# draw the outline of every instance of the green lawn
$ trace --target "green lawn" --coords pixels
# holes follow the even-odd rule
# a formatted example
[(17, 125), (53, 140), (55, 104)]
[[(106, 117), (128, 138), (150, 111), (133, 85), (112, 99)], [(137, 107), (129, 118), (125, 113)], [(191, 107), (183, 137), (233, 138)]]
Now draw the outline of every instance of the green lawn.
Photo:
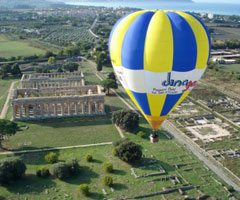
[(220, 66), (219, 64), (219, 69), (227, 72), (231, 72), (240, 73), (240, 64), (221, 64)]
[(26, 122), (19, 122), (19, 125), (26, 125), (30, 128), (23, 128), (23, 130), (18, 132), (7, 140), (4, 141), (4, 146), (15, 150), (54, 147), (68, 146), (86, 144), (91, 144), (103, 142), (111, 142), (120, 139), (120, 136), (108, 117), (102, 117), (78, 117), (70, 118), (54, 119), (38, 121)]
[(30, 46), (28, 42), (23, 40), (12, 40), (12, 38), (10, 38), (4, 35), (0, 35), (0, 53), (1, 57), (6, 57), (8, 58), (12, 56), (28, 56), (36, 54), (37, 55), (46, 53), (45, 52), (45, 51), (41, 49)]
[[(133, 196), (161, 191), (165, 188), (169, 188), (180, 187), (188, 182), (195, 186), (199, 186), (199, 190), (205, 194), (209, 194), (220, 199), (228, 199), (227, 194), (223, 187), (217, 184), (215, 180), (221, 181), (210, 171), (204, 168), (202, 163), (197, 160), (194, 155), (185, 150), (185, 148), (172, 140), (167, 139), (164, 135), (160, 134), (160, 142), (154, 145), (150, 144), (148, 140), (138, 138), (137, 135), (127, 134), (127, 137), (141, 145), (143, 152), (146, 156), (143, 160), (134, 166), (135, 170), (138, 174), (144, 174), (150, 172), (151, 165), (149, 161), (155, 161), (155, 172), (160, 164), (168, 173), (162, 177), (176, 174), (181, 182), (180, 184), (174, 185), (169, 181), (160, 181), (152, 182), (150, 181), (160, 176), (135, 179), (130, 170), (131, 166), (121, 161), (112, 155), (112, 145), (86, 148), (56, 151), (61, 161), (71, 158), (76, 158), (80, 161), (81, 171), (79, 175), (62, 181), (55, 179), (52, 177), (45, 179), (39, 178), (35, 176), (36, 170), (42, 166), (51, 167), (44, 159), (46, 152), (42, 153), (31, 153), (18, 155), (27, 165), (27, 170), (26, 175), (23, 179), (11, 184), (0, 186), (0, 194), (8, 199), (46, 199), (51, 198), (64, 199), (65, 194), (69, 195), (68, 199), (107, 199), (123, 196)], [(114, 166), (114, 172), (110, 174), (114, 180), (113, 188), (114, 192), (103, 186), (101, 179), (105, 174), (102, 168), (102, 162), (111, 161)], [(80, 196), (77, 191), (77, 186), (83, 183), (90, 184), (91, 195), (87, 198)], [(165, 195), (166, 199), (182, 199), (182, 197), (177, 191), (171, 194)], [(199, 194), (196, 188), (185, 192), (191, 197), (197, 197)], [(93, 162), (89, 163), (84, 160), (84, 155), (90, 153), (95, 158)], [(172, 165), (182, 163), (191, 163), (193, 164), (176, 169)], [(147, 199), (158, 200), (162, 196), (155, 196)], [(102, 191), (103, 187), (106, 191), (108, 195), (103, 195)], [(146, 169), (140, 169), (140, 167), (146, 165)], [(184, 170), (191, 167), (189, 172)], [(50, 194), (45, 194), (47, 189)], [(0, 156), (1, 159), (7, 156)]]

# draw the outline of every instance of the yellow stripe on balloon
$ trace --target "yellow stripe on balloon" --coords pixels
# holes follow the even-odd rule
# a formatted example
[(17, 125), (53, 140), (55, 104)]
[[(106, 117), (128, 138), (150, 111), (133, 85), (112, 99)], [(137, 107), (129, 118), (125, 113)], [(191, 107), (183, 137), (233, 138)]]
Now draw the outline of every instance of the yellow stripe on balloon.
[(139, 105), (132, 93), (131, 90), (124, 88), (127, 93), (131, 99), (134, 103), (144, 116), (145, 116), (145, 114)]
[(122, 66), (121, 59), (121, 49), (124, 36), (127, 30), (130, 25), (138, 16), (147, 11), (139, 11), (129, 15), (122, 20), (117, 26), (114, 31), (112, 36), (111, 43), (110, 51), (112, 64), (115, 66)]
[(166, 118), (168, 116), (159, 116), (155, 117), (147, 115), (145, 115), (145, 117), (149, 123), (152, 128), (156, 130), (160, 128), (161, 125)]
[(147, 94), (147, 96), (148, 100), (151, 113), (151, 116), (160, 116), (160, 114), (162, 110), (166, 97), (166, 94), (160, 95)]
[(147, 32), (145, 41), (144, 56), (144, 70), (146, 70), (154, 72), (167, 72), (172, 70), (173, 56), (173, 40), (171, 24), (169, 19), (167, 15), (162, 11), (157, 11), (152, 18), (149, 24)]
[(184, 18), (188, 23), (192, 29), (194, 33), (196, 39), (197, 45), (197, 56), (196, 69), (202, 69), (206, 66), (209, 54), (209, 45), (208, 38), (206, 32), (200, 22), (192, 16), (186, 13), (182, 12), (175, 12)]
[(188, 91), (184, 92), (180, 98), (171, 110), (169, 111), (168, 115), (171, 114), (171, 113), (183, 100), (187, 97), (190, 92), (191, 91)]

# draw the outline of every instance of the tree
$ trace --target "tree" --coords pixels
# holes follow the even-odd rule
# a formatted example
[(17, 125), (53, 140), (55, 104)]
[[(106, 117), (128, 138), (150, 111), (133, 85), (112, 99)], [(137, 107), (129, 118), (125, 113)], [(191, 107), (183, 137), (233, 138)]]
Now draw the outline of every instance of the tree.
[(120, 159), (128, 163), (134, 163), (136, 161), (140, 160), (142, 157), (142, 152), (139, 146), (128, 139), (123, 139), (125, 140), (121, 140), (114, 143), (114, 147), (113, 151), (114, 155), (118, 157)]
[(49, 57), (48, 62), (49, 65), (55, 64), (56, 62), (56, 58), (54, 56), (50, 56), (52, 57)]
[(107, 94), (109, 94), (109, 92), (110, 88), (117, 89), (118, 87), (117, 83), (115, 83), (117, 82), (111, 79), (104, 79), (106, 80), (102, 80), (100, 83), (101, 86), (104, 87), (105, 90), (107, 90)]
[(99, 64), (103, 66), (104, 65), (106, 64), (106, 55), (104, 53), (98, 52), (96, 58), (95, 63), (96, 61), (97, 66)]
[(47, 51), (44, 56), (46, 58), (48, 58), (52, 56), (55, 56), (53, 52), (49, 51)]
[(80, 193), (81, 193), (85, 196), (88, 196), (90, 192), (89, 193), (89, 188), (88, 184), (82, 184), (80, 185), (79, 185), (78, 189)]
[(8, 76), (8, 72), (9, 74), (11, 71), (11, 65), (7, 64), (4, 64), (0, 69), (0, 74), (2, 75), (2, 79), (3, 78)]
[(64, 49), (65, 53), (68, 57), (75, 56), (80, 54), (80, 48), (77, 46), (69, 46)]
[(67, 163), (62, 162), (58, 162), (60, 163), (53, 164), (50, 169), (51, 174), (57, 178), (60, 179), (64, 179), (69, 177), (70, 175), (68, 167), (66, 164)]
[(72, 72), (77, 71), (79, 66), (77, 63), (73, 63), (69, 62), (65, 64), (64, 63), (63, 68), (66, 70)]
[(0, 160), (0, 183), (8, 183), (12, 181), (15, 181), (19, 179), (24, 175), (26, 170), (26, 166), (20, 159), (13, 157), (11, 158), (7, 158)]
[(102, 64), (103, 63), (99, 62), (97, 64), (97, 71), (102, 71)]
[(113, 178), (110, 176), (104, 176), (102, 180), (102, 182), (104, 186), (108, 186), (108, 187), (112, 185), (113, 183)]
[(113, 171), (113, 164), (110, 162), (104, 162), (106, 163), (102, 163), (104, 164), (102, 165), (105, 172), (110, 173)]
[(58, 67), (57, 72), (62, 73), (63, 71), (64, 70), (60, 67)]
[(50, 174), (49, 169), (46, 168), (46, 167), (42, 167), (40, 168), (36, 171), (36, 175), (39, 177), (41, 177), (45, 178), (49, 177)]
[(116, 81), (116, 77), (114, 72), (112, 72), (108, 74), (108, 79), (112, 79), (112, 80)]
[(138, 114), (130, 110), (128, 111), (124, 111), (123, 110), (119, 111), (113, 112), (112, 117), (112, 122), (118, 126), (122, 129), (123, 129), (127, 131), (132, 132), (138, 129), (139, 125), (139, 118)]
[(68, 168), (68, 170), (71, 176), (72, 175), (79, 173), (80, 169), (80, 167), (77, 159), (75, 158), (71, 158), (73, 159), (69, 159), (65, 162)]
[(18, 127), (17, 123), (14, 122), (9, 120), (4, 119), (0, 119), (0, 149), (1, 147), (1, 143), (3, 140), (5, 136), (9, 136), (15, 134), (18, 129)]
[(238, 58), (237, 60), (236, 58), (236, 63), (239, 64), (240, 64), (240, 58)]
[(13, 75), (17, 75), (21, 76), (22, 75), (21, 71), (19, 67), (19, 65), (20, 64), (16, 63), (12, 65), (11, 70), (11, 74)]
[(58, 157), (56, 153), (52, 152), (49, 153), (45, 156), (45, 160), (49, 163), (56, 163), (58, 161)]

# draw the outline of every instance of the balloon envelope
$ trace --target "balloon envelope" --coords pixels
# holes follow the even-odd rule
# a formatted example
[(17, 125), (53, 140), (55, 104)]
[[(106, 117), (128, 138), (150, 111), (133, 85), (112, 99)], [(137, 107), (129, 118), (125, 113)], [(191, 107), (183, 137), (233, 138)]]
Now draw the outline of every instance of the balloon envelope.
[(125, 90), (152, 127), (154, 129), (158, 129), (164, 120), (183, 100), (191, 91), (203, 74), (210, 56), (211, 44), (209, 33), (201, 20), (191, 14), (177, 11), (143, 10), (123, 16), (114, 26), (110, 35), (109, 42), (109, 49), (111, 61), (115, 72), (118, 78)]

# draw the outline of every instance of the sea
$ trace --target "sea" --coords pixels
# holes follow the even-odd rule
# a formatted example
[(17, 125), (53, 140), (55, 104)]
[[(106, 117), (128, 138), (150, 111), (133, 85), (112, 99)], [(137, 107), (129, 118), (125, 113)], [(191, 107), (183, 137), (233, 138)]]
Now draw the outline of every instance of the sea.
[(90, 6), (109, 7), (118, 8), (130, 7), (128, 8), (150, 9), (172, 10), (176, 10), (192, 12), (201, 13), (209, 13), (223, 15), (240, 15), (240, 2), (239, 4), (227, 3), (205, 3), (195, 2), (191, 3), (187, 2), (166, 2), (153, 0), (153, 1), (149, 0), (143, 1), (134, 1), (128, 0), (130, 1), (95, 1), (97, 2), (91, 1), (90, 1), (67, 2), (67, 4), (75, 5)]

